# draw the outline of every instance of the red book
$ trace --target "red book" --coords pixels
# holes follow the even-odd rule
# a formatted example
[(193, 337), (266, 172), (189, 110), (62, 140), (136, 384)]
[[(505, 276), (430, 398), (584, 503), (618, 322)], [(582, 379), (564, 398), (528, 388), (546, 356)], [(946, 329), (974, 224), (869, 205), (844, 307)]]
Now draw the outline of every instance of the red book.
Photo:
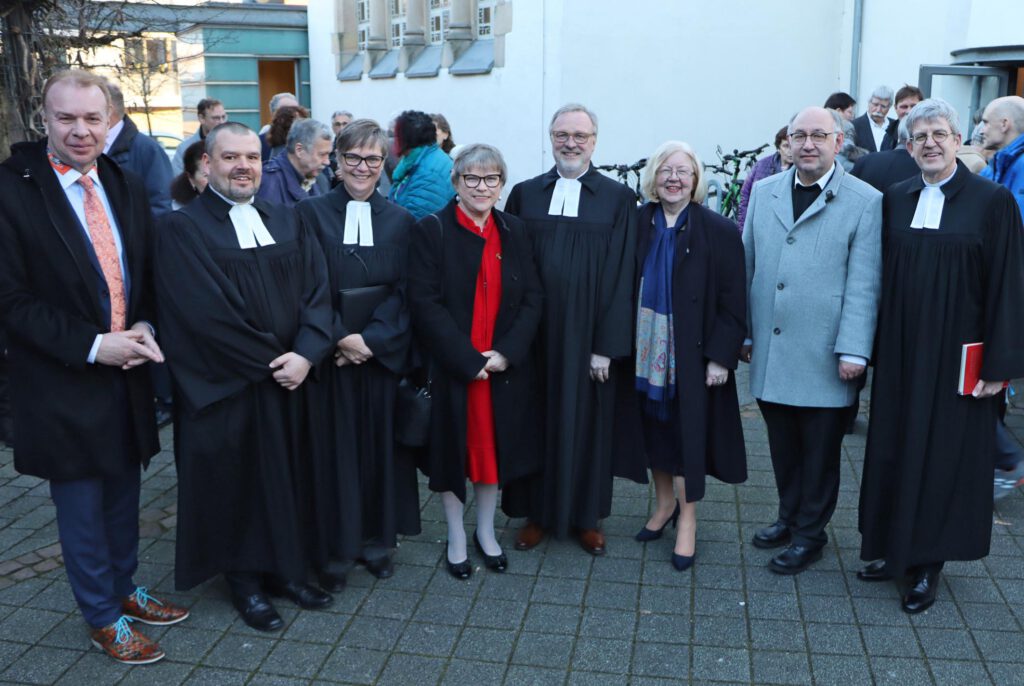
[[(983, 362), (983, 350), (984, 344), (980, 342), (966, 344), (962, 345), (960, 372), (957, 393), (962, 396), (970, 396), (978, 382), (980, 377), (980, 372)], [(1007, 387), (1009, 382), (1004, 382), (1003, 387)]]

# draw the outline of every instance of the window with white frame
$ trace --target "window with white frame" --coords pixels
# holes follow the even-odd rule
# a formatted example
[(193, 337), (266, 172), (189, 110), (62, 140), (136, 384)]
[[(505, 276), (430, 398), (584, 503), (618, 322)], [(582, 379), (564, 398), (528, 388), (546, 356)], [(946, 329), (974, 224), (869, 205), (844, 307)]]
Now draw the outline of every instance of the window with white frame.
[(477, 5), (477, 38), (482, 39), (493, 39), (493, 33), (492, 29), (494, 9), (496, 4), (496, 0), (478, 0)]
[(407, 0), (389, 0), (391, 35), (390, 43), (391, 47), (402, 47), (406, 25)]
[(368, 44), (370, 29), (370, 0), (357, 0), (356, 7), (356, 15), (358, 38), (358, 47), (360, 51), (366, 51)]
[(450, 0), (430, 0), (429, 5), (430, 12), (429, 21), (429, 42), (435, 45), (439, 45), (444, 42), (448, 29), (450, 18)]

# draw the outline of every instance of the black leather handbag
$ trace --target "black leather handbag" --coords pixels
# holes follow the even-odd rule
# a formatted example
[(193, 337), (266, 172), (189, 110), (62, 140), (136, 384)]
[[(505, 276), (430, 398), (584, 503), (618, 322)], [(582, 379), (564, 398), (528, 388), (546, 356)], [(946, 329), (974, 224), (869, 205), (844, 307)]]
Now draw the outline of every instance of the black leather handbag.
[(426, 385), (418, 388), (409, 378), (403, 378), (400, 382), (397, 390), (394, 422), (395, 426), (395, 438), (397, 443), (406, 447), (415, 448), (421, 448), (426, 446), (429, 440), (431, 408), (432, 402), (429, 378)]

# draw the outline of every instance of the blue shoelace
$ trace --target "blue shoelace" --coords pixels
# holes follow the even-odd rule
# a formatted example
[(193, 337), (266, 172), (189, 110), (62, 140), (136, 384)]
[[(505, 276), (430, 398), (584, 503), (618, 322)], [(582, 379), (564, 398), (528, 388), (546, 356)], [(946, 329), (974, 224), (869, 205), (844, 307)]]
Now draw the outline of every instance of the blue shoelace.
[(132, 638), (133, 632), (128, 623), (135, 621), (126, 616), (121, 616), (119, 620), (113, 625), (116, 632), (116, 643), (123, 644), (127, 642)]
[(147, 587), (137, 587), (135, 592), (136, 600), (141, 608), (145, 608), (149, 601), (161, 606), (163, 606), (163, 603), (155, 598), (149, 595)]

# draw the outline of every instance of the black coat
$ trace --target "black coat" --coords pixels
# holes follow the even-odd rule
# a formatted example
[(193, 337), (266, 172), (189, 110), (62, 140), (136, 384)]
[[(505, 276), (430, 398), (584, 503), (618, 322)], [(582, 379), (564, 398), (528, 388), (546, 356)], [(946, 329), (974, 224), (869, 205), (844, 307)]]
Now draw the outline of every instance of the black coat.
[(855, 118), (853, 122), (857, 146), (861, 147), (870, 152), (879, 152), (893, 149), (896, 144), (896, 140), (887, 132), (883, 137), (880, 151), (876, 146), (871, 129), (872, 125), (866, 112), (860, 116)]
[[(432, 394), (431, 438), (427, 468), (431, 489), (438, 492), (454, 491), (464, 502), (467, 418), (467, 386), (485, 365), (486, 359), (472, 346), (471, 335), (476, 283), (485, 241), (457, 224), (454, 201), (434, 215), (428, 215), (417, 224), (412, 238), (409, 271), (409, 295), (415, 338), (430, 359)], [(493, 213), (501, 236), (502, 299), (494, 330), (493, 348), (510, 360), (508, 370), (491, 376), (500, 484), (531, 474), (540, 469), (540, 427), (535, 366), (529, 351), (541, 317), (543, 294), (523, 222), (496, 209)]]
[[(76, 479), (115, 475), (140, 462), (144, 464), (159, 450), (149, 372), (145, 365), (127, 371), (86, 361), (96, 336), (110, 330), (110, 299), (93, 249), (47, 159), (45, 141), (15, 145), (12, 156), (0, 166), (0, 317), (7, 332), (14, 425), (18, 436), (14, 462), (17, 471), (48, 479)], [(152, 321), (151, 298), (147, 268), (148, 243), (152, 220), (144, 185), (104, 156), (99, 159), (98, 172), (122, 237), (127, 268), (127, 326), (141, 320)], [(119, 436), (131, 444), (121, 451)]]
[(878, 190), (883, 193), (894, 184), (920, 174), (920, 169), (904, 146), (876, 154), (865, 155), (858, 159), (851, 171), (852, 175), (868, 183)]
[[(740, 483), (747, 479), (745, 450), (734, 373), (730, 373), (725, 385), (708, 388), (705, 384), (705, 370), (709, 359), (734, 372), (746, 332), (746, 310), (744, 253), (736, 224), (701, 206), (691, 203), (686, 227), (677, 233), (672, 287), (678, 417), (672, 418), (681, 436), (688, 503), (703, 498), (705, 474), (729, 483)], [(622, 375), (618, 390), (614, 465), (616, 475), (647, 483), (641, 400), (635, 388), (635, 329), (633, 357), (619, 365)], [(650, 246), (651, 227), (656, 205), (649, 203), (641, 207), (638, 220), (634, 306), (638, 303), (640, 279)]]

